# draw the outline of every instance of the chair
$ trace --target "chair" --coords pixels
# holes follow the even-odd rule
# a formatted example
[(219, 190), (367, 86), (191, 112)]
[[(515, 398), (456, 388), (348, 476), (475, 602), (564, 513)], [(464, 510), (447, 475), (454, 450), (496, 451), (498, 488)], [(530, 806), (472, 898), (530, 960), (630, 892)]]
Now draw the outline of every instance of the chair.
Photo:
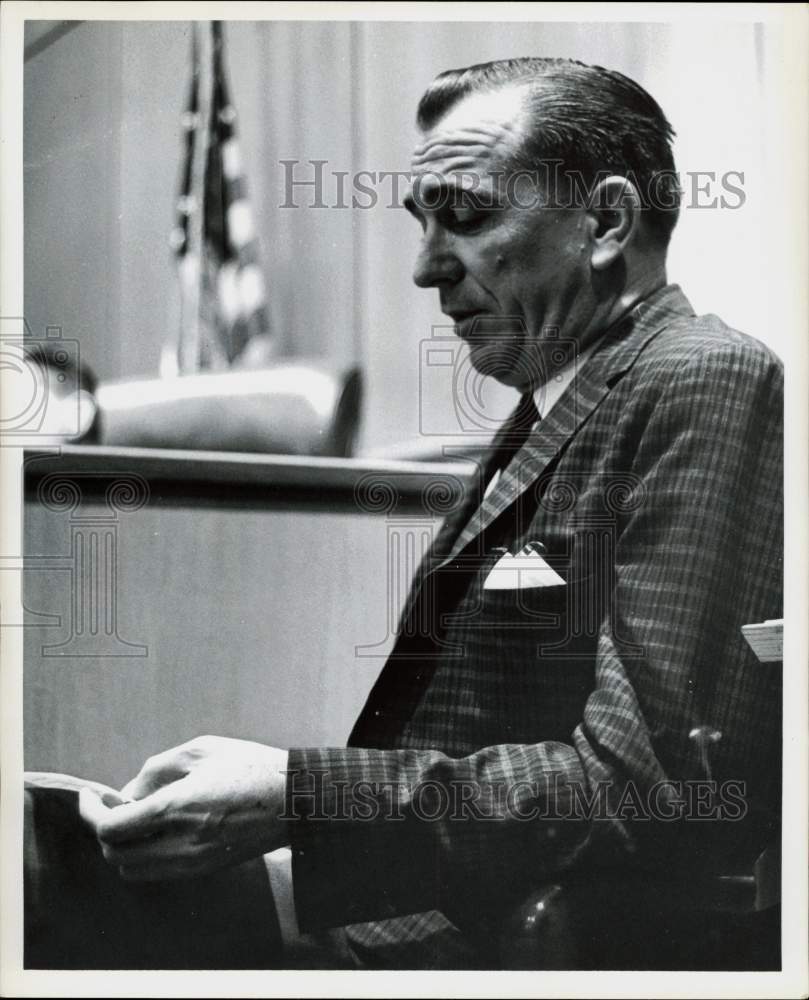
[[(657, 864), (646, 870), (596, 871), (580, 878), (560, 879), (540, 887), (510, 913), (499, 934), (500, 966), (507, 969), (769, 971), (781, 969), (781, 887), (780, 817), (764, 812), (752, 815), (750, 826), (733, 841), (721, 830), (712, 845), (695, 839), (685, 851), (681, 831), (670, 829), (657, 846)], [(742, 632), (761, 662), (781, 664), (783, 619), (743, 627)], [(698, 727), (688, 735), (701, 745), (707, 776), (710, 744), (722, 735), (707, 727)], [(696, 859), (690, 868), (682, 863), (665, 876), (667, 856)], [(725, 858), (726, 868), (717, 874), (717, 864), (699, 864), (700, 857)]]
[(500, 964), (504, 969), (759, 971), (780, 969), (780, 852), (775, 844), (760, 854), (750, 871), (724, 875), (664, 878), (608, 872), (585, 879), (551, 882), (534, 892), (512, 913), (502, 929), (499, 940)]

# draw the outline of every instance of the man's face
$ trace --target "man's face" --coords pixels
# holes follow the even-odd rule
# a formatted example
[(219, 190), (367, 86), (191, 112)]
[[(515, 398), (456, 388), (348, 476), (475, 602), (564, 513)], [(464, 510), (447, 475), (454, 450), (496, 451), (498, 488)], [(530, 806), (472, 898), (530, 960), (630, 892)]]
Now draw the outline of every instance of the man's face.
[(424, 137), (413, 156), (413, 186), (404, 202), (423, 227), (423, 239), (413, 278), (418, 286), (438, 288), (442, 311), (454, 320), (457, 334), (469, 344), (472, 365), (480, 372), (523, 390), (544, 381), (548, 369), (541, 345), (553, 338), (581, 337), (590, 315), (589, 260), (583, 210), (545, 205), (544, 191), (523, 174), (518, 183), (506, 165), (523, 138), (522, 89), (513, 88), (492, 93), (474, 94), (460, 101)]

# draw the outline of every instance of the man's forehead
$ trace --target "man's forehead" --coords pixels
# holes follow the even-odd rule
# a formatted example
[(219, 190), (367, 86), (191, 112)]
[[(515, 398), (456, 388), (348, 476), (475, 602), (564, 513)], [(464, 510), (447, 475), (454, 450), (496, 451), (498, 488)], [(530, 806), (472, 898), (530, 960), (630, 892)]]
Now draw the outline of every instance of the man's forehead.
[(517, 148), (523, 135), (524, 105), (526, 90), (524, 85), (471, 94), (454, 105), (437, 123), (424, 132), (421, 142), (415, 147), (411, 166), (415, 179), (422, 175), (484, 174), (498, 169), (506, 158)]

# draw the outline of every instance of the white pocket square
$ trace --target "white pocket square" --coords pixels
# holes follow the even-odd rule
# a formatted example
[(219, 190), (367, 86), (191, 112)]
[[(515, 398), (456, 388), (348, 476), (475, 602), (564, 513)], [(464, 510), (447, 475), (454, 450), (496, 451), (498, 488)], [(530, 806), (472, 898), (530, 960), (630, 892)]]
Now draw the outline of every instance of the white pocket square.
[(517, 590), (564, 585), (565, 581), (536, 551), (532, 551), (527, 548), (516, 555), (506, 552), (498, 561), (488, 575), (484, 583), (484, 590)]

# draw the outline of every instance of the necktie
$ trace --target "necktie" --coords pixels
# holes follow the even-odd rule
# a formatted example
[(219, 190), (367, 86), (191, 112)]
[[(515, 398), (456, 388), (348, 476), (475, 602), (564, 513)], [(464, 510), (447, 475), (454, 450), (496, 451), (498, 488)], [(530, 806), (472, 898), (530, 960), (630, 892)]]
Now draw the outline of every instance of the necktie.
[(533, 394), (527, 393), (521, 398), (517, 407), (501, 433), (499, 444), (492, 457), (491, 462), (487, 469), (487, 477), (490, 481), (492, 476), (507, 468), (512, 459), (524, 444), (532, 428), (541, 417), (534, 401)]

